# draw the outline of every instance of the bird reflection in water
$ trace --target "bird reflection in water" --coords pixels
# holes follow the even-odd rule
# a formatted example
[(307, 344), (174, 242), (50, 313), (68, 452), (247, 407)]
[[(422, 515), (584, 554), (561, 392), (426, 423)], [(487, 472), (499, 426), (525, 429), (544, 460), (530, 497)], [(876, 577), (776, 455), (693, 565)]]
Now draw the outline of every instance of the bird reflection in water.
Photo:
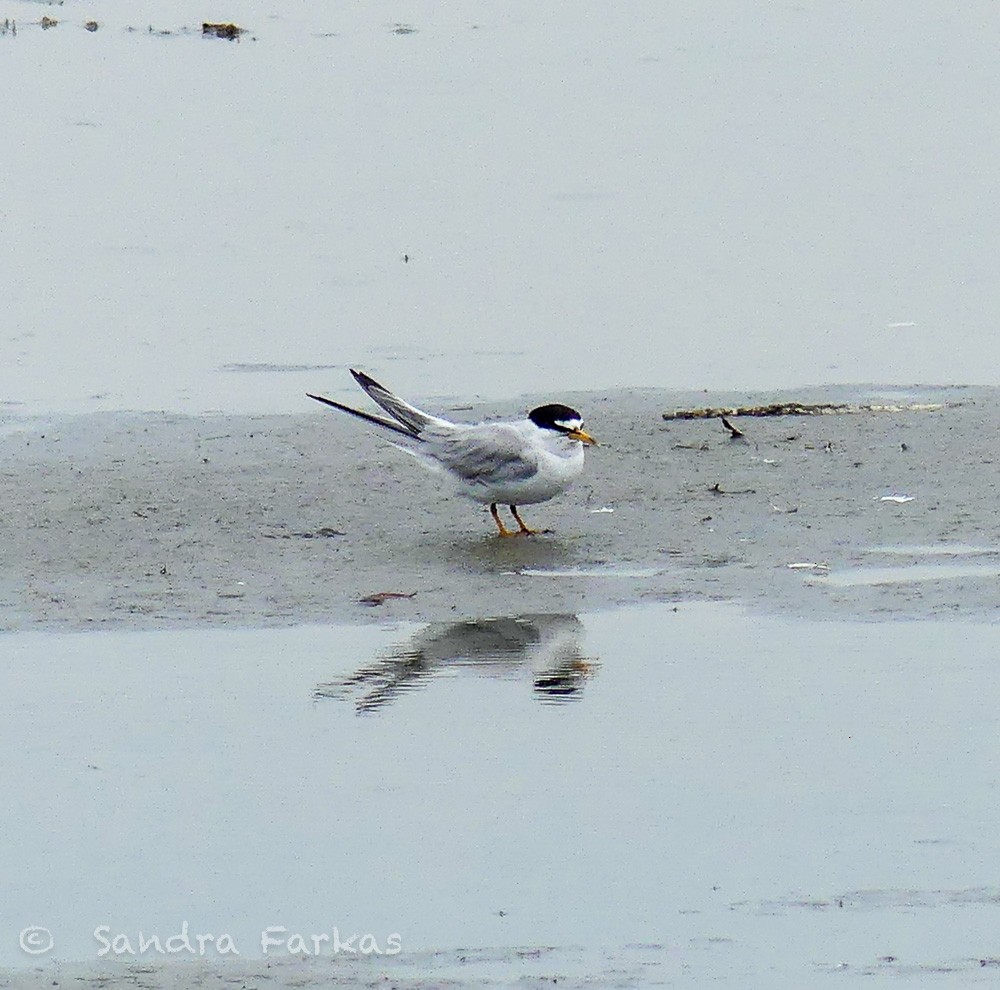
[(449, 668), (469, 668), (490, 677), (509, 678), (530, 673), (535, 694), (541, 702), (556, 703), (578, 699), (587, 678), (595, 672), (598, 661), (581, 655), (582, 623), (575, 615), (550, 615), (542, 614), (431, 624), (342, 680), (317, 685), (313, 698), (354, 698), (358, 713), (375, 711), (389, 704), (400, 694), (423, 686), (431, 676)]

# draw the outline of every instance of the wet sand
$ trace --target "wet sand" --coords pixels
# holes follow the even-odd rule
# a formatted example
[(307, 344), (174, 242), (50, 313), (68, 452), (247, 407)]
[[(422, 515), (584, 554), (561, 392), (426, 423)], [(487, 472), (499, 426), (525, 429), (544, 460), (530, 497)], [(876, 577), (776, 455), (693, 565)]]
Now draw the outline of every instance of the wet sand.
[(175, 990), (197, 987), (207, 990), (266, 985), (305, 989), (326, 987), (392, 987), (398, 990), (430, 990), (434, 988), (495, 988), (510, 985), (512, 980), (524, 990), (555, 986), (575, 990), (596, 986), (616, 987), (661, 985), (676, 968), (663, 963), (661, 946), (634, 946), (611, 957), (586, 949), (527, 946), (513, 949), (470, 949), (354, 959), (347, 957), (311, 959), (279, 957), (264, 961), (235, 958), (207, 964), (199, 960), (136, 962), (109, 961), (65, 966), (52, 965), (0, 979), (0, 985), (18, 990), (47, 990), (65, 983), (84, 988), (114, 985)]
[[(5, 422), (0, 440), (0, 495), (6, 508), (0, 519), (0, 628), (5, 630), (284, 625), (321, 622), (449, 619), (544, 612), (573, 613), (641, 601), (732, 600), (787, 614), (851, 617), (981, 615), (994, 608), (997, 558), (995, 441), (1000, 394), (984, 389), (810, 389), (762, 395), (681, 394), (655, 391), (570, 395), (603, 445), (589, 451), (583, 478), (561, 498), (524, 509), (528, 524), (552, 529), (550, 534), (500, 541), (485, 508), (450, 493), (444, 483), (348, 417), (319, 409), (292, 416), (187, 416), (121, 413)], [(785, 400), (944, 403), (942, 411), (740, 419), (746, 438), (734, 441), (717, 420), (664, 422), (662, 412), (676, 407), (749, 404)], [(436, 411), (471, 420), (518, 414), (533, 400)], [(361, 601), (384, 592), (400, 597)]]

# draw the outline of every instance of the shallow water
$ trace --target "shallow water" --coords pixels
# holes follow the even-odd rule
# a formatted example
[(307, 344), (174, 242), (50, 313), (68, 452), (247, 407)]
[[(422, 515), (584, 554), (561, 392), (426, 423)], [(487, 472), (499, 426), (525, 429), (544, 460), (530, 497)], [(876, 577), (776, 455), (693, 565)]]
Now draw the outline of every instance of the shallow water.
[(811, 576), (808, 580), (834, 587), (856, 587), (967, 579), (988, 579), (1000, 576), (1000, 563), (986, 563), (979, 561), (962, 562), (920, 563), (907, 565), (857, 568), (845, 568), (839, 571)]
[[(994, 922), (997, 792), (1000, 628), (990, 624), (790, 622), (721, 605), (660, 605), (578, 616), (537, 616), (398, 628), (302, 627), (281, 630), (9, 635), (4, 637), (0, 785), (8, 796), (0, 864), (5, 886), (0, 966), (38, 964), (17, 949), (18, 932), (30, 924), (50, 928), (57, 947), (45, 959), (93, 960), (102, 944), (92, 933), (174, 936), (186, 920), (191, 932), (229, 933), (244, 956), (259, 955), (262, 929), (282, 925), (291, 933), (370, 933), (381, 946), (398, 933), (405, 953), (479, 946), (550, 946), (627, 954), (636, 943), (647, 946), (649, 973), (743, 986), (766, 977), (770, 986), (798, 986), (825, 972), (884, 973), (945, 967), (970, 974), (999, 950)], [(519, 974), (519, 959), (491, 959), (484, 973)]]
[(928, 545), (882, 545), (863, 548), (862, 552), (868, 557), (886, 557), (893, 563), (873, 566), (869, 565), (831, 569), (824, 565), (806, 578), (808, 582), (835, 588), (870, 587), (889, 585), (903, 585), (937, 581), (950, 582), (966, 579), (988, 580), (1000, 576), (1000, 562), (982, 558), (1000, 556), (1000, 548), (959, 543), (943, 543)]
[(992, 179), (1000, 148), (991, 96), (1000, 85), (992, 5), (980, 0), (945, 10), (889, 0), (851, 10), (817, 3), (766, 6), (636, 3), (623, 10), (588, 1), (555, 12), (523, 0), (487, 11), (406, 1), (396, 8), (302, 0), (247, 11), (239, 42), (201, 37), (204, 4), (94, 0), (86, 5), (0, 0), (0, 19), (15, 19), (18, 33), (1, 35), (3, 84), (10, 105), (25, 108), (6, 121), (1, 255), (6, 258), (0, 399), (28, 412), (146, 409), (289, 412), (307, 409), (306, 390), (350, 394), (346, 365), (360, 364), (406, 395), (459, 399), (628, 386), (731, 389), (858, 381), (999, 383), (1000, 343), (988, 327), (998, 301), (993, 267), (999, 227)]

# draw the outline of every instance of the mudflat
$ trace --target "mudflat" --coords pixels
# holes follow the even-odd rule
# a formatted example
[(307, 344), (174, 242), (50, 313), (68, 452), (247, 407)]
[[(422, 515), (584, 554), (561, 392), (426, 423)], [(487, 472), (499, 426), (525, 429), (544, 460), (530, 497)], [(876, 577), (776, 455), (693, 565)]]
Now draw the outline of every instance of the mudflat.
[[(3, 630), (284, 625), (332, 621), (439, 620), (532, 612), (575, 612), (647, 600), (727, 599), (800, 615), (903, 616), (977, 615), (994, 608), (997, 541), (995, 440), (1000, 412), (1000, 392), (984, 388), (834, 389), (753, 395), (625, 391), (568, 395), (602, 445), (588, 450), (583, 478), (561, 498), (523, 510), (528, 525), (552, 531), (532, 538), (499, 539), (486, 509), (451, 493), (446, 483), (348, 417), (320, 409), (287, 416), (186, 416), (150, 413), (111, 413), (38, 419), (7, 418), (0, 436), (0, 626)], [(727, 407), (790, 401), (895, 402), (903, 411), (814, 416), (740, 417), (743, 438), (734, 439), (718, 419), (664, 421), (663, 412), (694, 406)], [(508, 404), (431, 410), (470, 421), (522, 414), (533, 399)], [(906, 411), (919, 403), (934, 410)]]

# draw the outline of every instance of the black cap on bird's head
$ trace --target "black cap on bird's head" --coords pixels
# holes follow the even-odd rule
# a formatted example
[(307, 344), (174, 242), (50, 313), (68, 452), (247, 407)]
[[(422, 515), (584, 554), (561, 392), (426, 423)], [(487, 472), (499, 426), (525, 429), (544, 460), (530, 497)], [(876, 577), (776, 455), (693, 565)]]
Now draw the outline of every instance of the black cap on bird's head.
[(529, 412), (529, 418), (537, 427), (562, 434), (571, 439), (590, 445), (596, 445), (597, 441), (582, 429), (582, 417), (577, 411), (563, 404), (554, 403), (537, 407)]

